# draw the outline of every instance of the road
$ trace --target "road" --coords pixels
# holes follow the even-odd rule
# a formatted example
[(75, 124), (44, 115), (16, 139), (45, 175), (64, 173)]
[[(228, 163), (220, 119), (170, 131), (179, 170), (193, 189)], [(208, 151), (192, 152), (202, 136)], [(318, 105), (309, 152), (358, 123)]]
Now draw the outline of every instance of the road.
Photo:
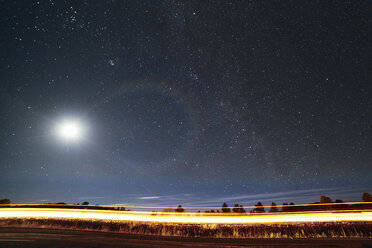
[(266, 248), (271, 247), (299, 247), (303, 248), (324, 247), (348, 247), (363, 248), (372, 247), (372, 239), (276, 239), (223, 239), (191, 238), (169, 237), (134, 235), (85, 231), (57, 230), (21, 228), (0, 228), (0, 247), (15, 248), (42, 248), (47, 247), (62, 248), (66, 247), (73, 248), (96, 248), (100, 247), (115, 248), (119, 247), (126, 248), (171, 248), (212, 247), (230, 248), (245, 247), (262, 247)]

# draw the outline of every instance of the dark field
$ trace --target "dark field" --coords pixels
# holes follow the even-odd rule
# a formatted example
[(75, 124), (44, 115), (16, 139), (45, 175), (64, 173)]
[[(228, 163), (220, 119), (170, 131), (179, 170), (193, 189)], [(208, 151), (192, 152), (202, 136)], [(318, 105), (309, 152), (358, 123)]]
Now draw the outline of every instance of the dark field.
[(45, 247), (70, 247), (74, 248), (113, 247), (136, 248), (141, 247), (157, 248), (164, 247), (262, 247), (358, 247), (363, 248), (372, 247), (372, 239), (351, 239), (345, 238), (323, 239), (242, 239), (223, 239), (201, 238), (169, 237), (134, 235), (114, 233), (108, 233), (92, 231), (53, 230), (45, 229), (23, 228), (3, 228), (0, 228), (0, 248), (7, 247), (11, 248), (18, 247), (30, 248)]
[(343, 222), (284, 224), (254, 224), (249, 225), (227, 224), (186, 224), (164, 223), (144, 222), (122, 221), (86, 220), (74, 219), (29, 218), (8, 218), (4, 219), (0, 219), (0, 227), (36, 228), (51, 229), (57, 229), (79, 231), (89, 231), (112, 232), (130, 234), (154, 236), (171, 236), (195, 238), (233, 238), (237, 239), (241, 238), (248, 239), (254, 238), (258, 239), (263, 238), (271, 238), (275, 239), (282, 238), (302, 239), (313, 238), (321, 239), (338, 238), (372, 238), (372, 224), (369, 222)]

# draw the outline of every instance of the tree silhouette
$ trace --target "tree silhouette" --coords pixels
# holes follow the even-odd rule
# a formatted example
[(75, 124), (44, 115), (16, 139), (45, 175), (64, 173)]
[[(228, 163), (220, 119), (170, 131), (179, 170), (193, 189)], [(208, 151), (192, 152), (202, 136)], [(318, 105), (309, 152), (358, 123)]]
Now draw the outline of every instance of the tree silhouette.
[(372, 202), (372, 195), (369, 193), (365, 192), (362, 197), (362, 200), (365, 202)]
[(89, 202), (85, 201), (81, 204), (84, 205), (89, 205)]
[(292, 202), (289, 204), (289, 209), (288, 210), (293, 212), (296, 211), (297, 211), (295, 204)]
[(344, 202), (343, 200), (337, 199), (336, 198), (335, 203), (337, 203), (337, 205), (332, 206), (336, 209), (341, 209), (339, 210), (346, 209), (350, 206), (347, 204), (343, 204)]
[(288, 203), (286, 202), (282, 204), (282, 210), (280, 211), (284, 212), (287, 212), (288, 210)]
[(233, 208), (232, 207), (232, 212), (237, 213), (239, 212), (239, 204), (235, 204)]
[(177, 205), (179, 206), (175, 209), (175, 212), (184, 212), (185, 211), (183, 207), (181, 205)]
[(230, 213), (231, 211), (232, 210), (228, 207), (227, 203), (223, 203), (222, 208), (221, 209), (222, 213)]
[(271, 207), (269, 211), (270, 212), (278, 212), (278, 210), (277, 206), (275, 202), (272, 202)]
[(328, 205), (326, 205), (320, 206), (321, 211), (322, 210), (330, 210), (334, 209), (333, 202), (330, 197), (329, 197), (322, 195), (320, 198), (320, 203), (326, 204), (330, 204)]
[(9, 204), (12, 202), (8, 199), (0, 199), (0, 204)]
[(246, 212), (243, 206), (238, 204), (235, 204), (232, 210), (232, 212), (237, 213), (244, 213)]
[(320, 198), (320, 203), (333, 203), (333, 202), (330, 197), (329, 197), (322, 195)]
[(255, 206), (255, 208), (253, 212), (256, 213), (264, 213), (265, 211), (265, 210), (261, 202), (259, 201)]

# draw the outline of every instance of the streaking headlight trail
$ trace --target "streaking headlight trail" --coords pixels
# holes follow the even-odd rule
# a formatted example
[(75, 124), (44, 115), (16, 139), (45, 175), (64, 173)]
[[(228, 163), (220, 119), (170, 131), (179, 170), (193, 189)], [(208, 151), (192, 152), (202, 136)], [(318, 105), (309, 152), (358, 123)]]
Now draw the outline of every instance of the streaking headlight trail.
[(0, 218), (45, 218), (95, 220), (124, 221), (154, 222), (165, 223), (212, 224), (244, 224), (275, 223), (296, 223), (319, 222), (350, 222), (361, 221), (368, 222), (372, 221), (372, 211), (369, 210), (347, 211), (342, 210), (336, 211), (287, 213), (238, 215), (213, 214), (195, 213), (165, 213), (159, 212), (155, 214), (147, 211), (126, 211), (104, 210), (78, 209), (28, 208), (0, 208)]

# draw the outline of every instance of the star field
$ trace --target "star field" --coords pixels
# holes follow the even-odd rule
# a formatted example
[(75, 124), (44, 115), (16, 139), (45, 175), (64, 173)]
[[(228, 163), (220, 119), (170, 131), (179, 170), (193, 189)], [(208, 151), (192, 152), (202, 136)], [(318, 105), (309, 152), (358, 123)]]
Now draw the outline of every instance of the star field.
[[(324, 188), (357, 187), (367, 191), (372, 189), (371, 179), (372, 173), (371, 21), (367, 2), (285, 1), (281, 2), (229, 1), (59, 1), (1, 1), (0, 78), (0, 195), (21, 202), (36, 202), (42, 200), (74, 202), (83, 197), (99, 197), (100, 203), (120, 203), (128, 195), (205, 194), (212, 198), (235, 194), (255, 194)], [(83, 141), (76, 143), (62, 142), (55, 137), (54, 126), (64, 118), (80, 118), (88, 130)]]

